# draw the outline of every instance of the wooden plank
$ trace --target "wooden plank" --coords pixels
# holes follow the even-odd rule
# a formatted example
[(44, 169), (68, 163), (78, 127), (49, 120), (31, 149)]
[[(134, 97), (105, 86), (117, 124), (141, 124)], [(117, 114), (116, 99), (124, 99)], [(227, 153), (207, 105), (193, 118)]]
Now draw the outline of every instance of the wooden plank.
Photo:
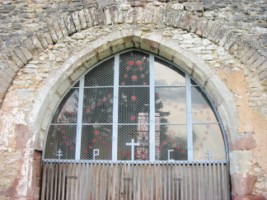
[(47, 184), (47, 179), (46, 181), (47, 177), (46, 178), (47, 174), (47, 164), (45, 163), (43, 163), (42, 170), (43, 174), (42, 172), (42, 189), (41, 196), (41, 200), (45, 200), (45, 195)]

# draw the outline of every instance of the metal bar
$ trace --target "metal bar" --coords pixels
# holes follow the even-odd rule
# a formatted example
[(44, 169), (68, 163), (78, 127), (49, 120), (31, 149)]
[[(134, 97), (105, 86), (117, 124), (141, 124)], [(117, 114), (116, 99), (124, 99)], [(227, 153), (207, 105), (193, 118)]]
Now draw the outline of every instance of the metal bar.
[(84, 76), (80, 79), (79, 86), (79, 93), (78, 106), (77, 119), (76, 136), (75, 156), (75, 160), (80, 160), (81, 142), (81, 138), (82, 138), (81, 134), (82, 130), (82, 122), (83, 110), (83, 106), (84, 88)]
[(188, 74), (187, 73), (185, 77), (186, 79), (186, 114), (187, 130), (188, 142), (187, 140), (188, 157), (188, 161), (193, 161), (193, 138), (192, 121), (192, 113), (191, 100), (192, 102), (191, 95), (191, 80)]
[(42, 187), (41, 196), (41, 200), (45, 200), (45, 193), (47, 186), (47, 175), (46, 171), (47, 173), (47, 167), (45, 162), (43, 165), (43, 167), (42, 172), (43, 170), (42, 179)]
[(112, 143), (112, 161), (117, 161), (117, 154), (118, 136), (118, 117), (119, 91), (119, 55), (115, 55), (114, 68), (114, 79), (113, 98), (113, 118)]
[(153, 162), (155, 161), (155, 64), (154, 57), (151, 53), (149, 57), (149, 62), (150, 88), (150, 95), (149, 99), (150, 103), (150, 111), (149, 120), (150, 124), (149, 129), (149, 139), (150, 137), (149, 146), (149, 153), (150, 161)]
[(57, 200), (57, 194), (58, 190), (57, 192), (58, 186), (58, 163), (54, 163), (54, 200)]

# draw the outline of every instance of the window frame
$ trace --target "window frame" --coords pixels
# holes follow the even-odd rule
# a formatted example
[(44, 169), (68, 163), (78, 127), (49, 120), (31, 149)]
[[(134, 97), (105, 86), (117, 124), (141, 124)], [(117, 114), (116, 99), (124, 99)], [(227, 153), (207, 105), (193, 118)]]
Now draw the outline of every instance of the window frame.
[[(208, 163), (212, 161), (214, 163), (226, 163), (229, 161), (228, 148), (226, 141), (226, 135), (224, 130), (218, 113), (205, 91), (190, 75), (169, 61), (157, 55), (137, 49), (130, 49), (113, 55), (98, 63), (83, 75), (79, 79), (70, 89), (77, 89), (76, 85), (79, 83), (78, 88), (79, 92), (78, 101), (76, 136), (75, 157), (74, 159), (51, 159), (45, 158), (45, 152), (43, 155), (43, 160), (50, 162), (74, 162), (97, 163), (121, 163), (142, 164), (153, 163), (157, 164), (182, 163)], [(184, 74), (185, 81), (186, 101), (186, 122), (187, 142), (187, 151), (188, 155), (187, 160), (155, 160), (155, 120), (150, 118), (149, 125), (149, 160), (117, 160), (118, 144), (118, 123), (119, 87), (119, 75), (120, 55), (131, 51), (135, 51), (147, 54), (149, 57), (149, 67), (150, 73), (149, 77), (150, 81), (149, 87), (150, 93), (149, 102), (150, 100), (150, 116), (155, 116), (155, 79), (154, 75), (155, 71), (155, 60), (158, 59), (169, 64)], [(83, 121), (82, 121), (84, 90), (85, 89), (84, 82), (85, 76), (92, 70), (100, 65), (104, 62), (114, 57), (114, 75), (113, 106), (112, 139), (112, 159), (108, 160), (97, 160), (81, 159), (81, 149), (82, 129)], [(199, 124), (192, 121), (192, 107), (191, 88), (193, 87), (199, 87), (204, 94), (217, 120), (217, 123), (221, 131), (223, 141), (225, 150), (225, 160), (202, 160), (198, 161), (194, 160), (193, 128), (193, 124)], [(47, 132), (48, 133), (50, 127), (53, 123), (51, 122)], [(191, 84), (192, 80), (196, 85)], [(66, 94), (70, 91), (68, 90)], [(46, 148), (46, 141), (45, 146)]]

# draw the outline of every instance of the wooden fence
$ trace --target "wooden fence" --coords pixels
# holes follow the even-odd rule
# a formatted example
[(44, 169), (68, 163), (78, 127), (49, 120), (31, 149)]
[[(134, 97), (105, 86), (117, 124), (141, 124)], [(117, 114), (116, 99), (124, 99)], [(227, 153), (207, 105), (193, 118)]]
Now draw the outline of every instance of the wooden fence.
[(223, 163), (190, 163), (168, 164), (105, 164), (80, 163), (49, 163), (43, 163), (43, 174), (41, 200), (230, 200), (229, 173), (227, 164)]

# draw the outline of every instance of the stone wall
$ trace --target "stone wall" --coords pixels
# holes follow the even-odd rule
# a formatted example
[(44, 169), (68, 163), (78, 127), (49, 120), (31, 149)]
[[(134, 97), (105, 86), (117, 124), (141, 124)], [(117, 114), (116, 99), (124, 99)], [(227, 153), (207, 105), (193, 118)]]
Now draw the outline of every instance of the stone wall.
[[(233, 194), (237, 200), (246, 195), (252, 198), (251, 194), (262, 194), (267, 198), (267, 158), (265, 157), (267, 137), (267, 81), (266, 33), (266, 1), (218, 1), (190, 2), (182, 1), (178, 2), (110, 1), (62, 1), (58, 2), (38, 1), (6, 1), (1, 1), (0, 12), (1, 61), (0, 68), (0, 96), (1, 100), (0, 121), (0, 172), (1, 176), (0, 191), (0, 199), (30, 199), (38, 196), (38, 164), (41, 156), (34, 150), (42, 150), (51, 116), (60, 100), (68, 89), (88, 68), (102, 59), (112, 54), (131, 47), (140, 48), (162, 56), (181, 66), (196, 79), (209, 94), (222, 118), (229, 141)], [(188, 61), (188, 57), (192, 58), (196, 62)], [(240, 187), (240, 180), (245, 184)]]

